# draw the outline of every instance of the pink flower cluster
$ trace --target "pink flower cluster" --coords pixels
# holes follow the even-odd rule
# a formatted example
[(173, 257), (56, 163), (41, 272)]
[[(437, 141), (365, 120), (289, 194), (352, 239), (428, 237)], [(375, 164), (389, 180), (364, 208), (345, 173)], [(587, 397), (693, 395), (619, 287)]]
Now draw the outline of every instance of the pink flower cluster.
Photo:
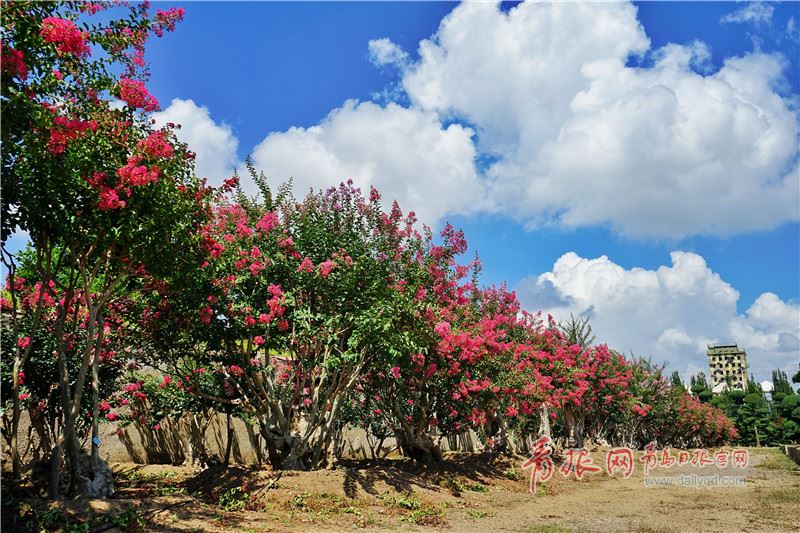
[(21, 51), (6, 47), (3, 47), (1, 57), (2, 71), (9, 74), (12, 77), (17, 77), (23, 81), (27, 79), (28, 69), (24, 61), (24, 55)]
[(126, 202), (119, 197), (117, 190), (105, 186), (100, 189), (98, 207), (102, 211), (108, 211), (120, 209), (126, 207)]
[(137, 143), (137, 148), (145, 155), (152, 158), (157, 158), (168, 159), (172, 157), (174, 153), (173, 147), (165, 140), (163, 131), (151, 132), (147, 138), (142, 140)]
[(262, 232), (265, 234), (269, 233), (271, 230), (278, 226), (279, 222), (278, 216), (272, 212), (266, 212), (256, 224), (255, 226), (257, 230)]
[(327, 260), (319, 264), (320, 275), (324, 278), (327, 277), (336, 266), (335, 261)]
[(62, 116), (56, 116), (54, 119), (54, 124), (50, 129), (50, 136), (48, 144), (48, 149), (54, 154), (62, 154), (65, 150), (69, 141), (76, 138), (88, 130), (96, 131), (98, 127), (97, 122), (93, 120), (85, 121), (78, 119), (72, 119)]
[(296, 271), (299, 272), (313, 273), (315, 268), (311, 260), (306, 256), (298, 267)]
[(88, 32), (78, 30), (72, 21), (54, 17), (47, 17), (42, 20), (42, 25), (40, 34), (46, 42), (56, 45), (56, 48), (60, 53), (69, 54), (80, 57), (90, 54), (90, 49), (86, 42), (88, 36)]
[(121, 180), (121, 184), (135, 187), (142, 186), (157, 182), (160, 172), (158, 167), (148, 167), (140, 164), (143, 158), (137, 156), (129, 157), (127, 164), (117, 170), (117, 175)]
[(99, 12), (103, 7), (100, 3), (86, 2), (81, 4), (80, 4), (79, 8), (82, 12), (90, 14), (95, 14)]
[(144, 111), (151, 112), (159, 109), (159, 103), (149, 92), (142, 81), (124, 77), (119, 80), (120, 88), (120, 98), (130, 107), (134, 109), (143, 109)]
[(182, 21), (186, 11), (182, 8), (172, 8), (166, 11), (158, 10), (157, 11), (153, 19), (153, 31), (157, 37), (162, 37), (165, 31), (174, 31), (176, 23)]

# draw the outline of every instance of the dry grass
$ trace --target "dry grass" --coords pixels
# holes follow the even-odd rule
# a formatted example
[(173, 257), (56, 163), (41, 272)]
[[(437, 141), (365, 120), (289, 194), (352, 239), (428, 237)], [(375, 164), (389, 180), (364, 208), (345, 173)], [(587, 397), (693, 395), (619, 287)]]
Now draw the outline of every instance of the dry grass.
[(763, 452), (763, 459), (757, 466), (757, 468), (769, 470), (793, 470), (798, 468), (794, 461), (787, 456), (779, 449), (765, 449)]

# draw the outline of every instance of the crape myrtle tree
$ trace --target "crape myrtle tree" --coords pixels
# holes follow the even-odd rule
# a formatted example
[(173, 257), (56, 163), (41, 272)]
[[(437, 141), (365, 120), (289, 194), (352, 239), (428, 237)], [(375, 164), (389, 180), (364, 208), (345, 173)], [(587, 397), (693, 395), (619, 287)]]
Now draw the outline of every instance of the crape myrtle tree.
[(517, 388), (525, 392), (525, 396), (516, 406), (512, 405), (506, 408), (505, 414), (515, 442), (513, 443), (521, 452), (526, 453), (537, 438), (545, 436), (552, 439), (554, 435), (552, 422), (557, 418), (556, 408), (557, 402), (554, 394), (560, 384), (556, 379), (564, 369), (558, 357), (559, 350), (565, 343), (563, 335), (552, 316), (543, 317), (541, 313), (534, 314), (521, 310), (514, 327), (510, 329), (510, 334), (517, 343), (513, 356), (513, 361), (506, 375), (517, 381)]
[(638, 401), (629, 387), (633, 373), (632, 367), (623, 356), (610, 350), (606, 345), (582, 347), (578, 344), (564, 344), (557, 353), (560, 374), (553, 379), (556, 385), (551, 395), (553, 404), (557, 406), (558, 420), (564, 427), (566, 446), (579, 448), (583, 446), (587, 425), (594, 433), (603, 432), (608, 419), (608, 413), (624, 413), (634, 408), (638, 408)]
[(686, 395), (686, 391), (663, 376), (663, 367), (657, 367), (644, 358), (640, 358), (631, 362), (632, 369), (630, 387), (633, 396), (637, 401), (626, 411), (619, 413), (614, 433), (608, 440), (615, 444), (636, 447), (642, 447), (654, 441), (658, 446), (668, 446), (672, 444), (666, 440), (664, 423), (672, 407), (680, 395)]
[[(521, 379), (515, 361), (520, 345), (512, 332), (522, 327), (518, 317), (520, 309), (515, 295), (502, 288), (477, 289), (477, 260), (468, 265), (458, 265), (455, 258), (467, 250), (463, 233), (447, 225), (441, 235), (441, 244), (431, 245), (423, 258), (424, 269), (420, 278), (405, 280), (404, 286), (426, 309), (427, 344), (420, 351), (406, 354), (391, 367), (372, 367), (358, 384), (356, 401), (372, 427), (390, 428), (405, 455), (421, 462), (441, 461), (441, 440), (475, 428), (491, 449), (500, 451), (507, 446), (507, 415), (515, 416), (522, 402), (538, 403), (531, 398), (540, 390), (532, 373)], [(466, 279), (471, 269), (474, 273), (471, 282)]]
[(735, 430), (722, 411), (693, 401), (682, 387), (673, 386), (663, 376), (662, 369), (643, 359), (630, 359), (604, 345), (579, 345), (560, 327), (554, 327), (551, 316), (546, 321), (536, 315), (527, 341), (535, 350), (521, 349), (522, 343), (515, 350), (524, 357), (518, 357), (518, 370), (526, 366), (536, 371), (534, 379), (542, 399), (537, 418), (530, 403), (521, 405), (521, 412), (513, 422), (522, 438), (520, 449), (525, 449), (526, 438), (536, 431), (537, 435), (547, 435), (565, 447), (582, 447), (585, 439), (606, 445), (641, 447), (652, 441), (666, 445), (717, 443), (735, 439)]
[[(272, 466), (284, 469), (316, 468), (331, 463), (343, 399), (367, 369), (397, 366), (393, 362), (418, 351), (428, 343), (426, 307), (407, 286), (423, 272), (426, 239), (413, 229), (414, 216), (402, 217), (396, 204), (388, 213), (381, 209), (379, 192), (371, 190), (367, 199), (349, 182), (323, 192), (309, 194), (302, 202), (295, 202), (285, 186), (274, 196), (263, 178), (250, 169), (261, 190), (260, 198), (248, 199), (238, 188), (236, 176), (227, 182), (225, 188), (238, 190), (234, 198), (216, 205), (213, 219), (201, 232), (209, 257), (195, 274), (194, 287), (175, 290), (167, 285), (152, 295), (160, 310), (146, 315), (148, 337), (156, 342), (181, 343), (192, 348), (174, 352), (173, 373), (190, 392), (223, 404), (235, 405), (257, 424)], [(210, 374), (222, 379), (224, 394), (211, 394), (197, 378)]]
[[(505, 452), (513, 449), (527, 449), (527, 443), (512, 442), (515, 435), (525, 438), (520, 421), (542, 410), (548, 393), (552, 388), (551, 379), (539, 372), (538, 357), (549, 340), (549, 335), (543, 334), (541, 316), (523, 311), (515, 293), (509, 291), (503, 285), (475, 291), (474, 304), (481, 319), (478, 323), (480, 334), (477, 338), (483, 340), (486, 356), (475, 360), (477, 370), (486, 377), (481, 387), (476, 387), (474, 381), (470, 382), (471, 374), (466, 372), (467, 383), (459, 386), (459, 393), (452, 398), (457, 401), (463, 399), (472, 412), (466, 417), (484, 440), (488, 450), (493, 453)], [(545, 424), (541, 429), (545, 432), (550, 431)], [(477, 284), (474, 277), (473, 285)]]
[[(396, 281), (405, 293), (424, 310), (419, 325), (422, 339), (417, 350), (408, 352), (384, 366), (374, 365), (368, 369), (359, 385), (361, 407), (381, 419), (384, 426), (390, 428), (402, 452), (407, 456), (420, 461), (442, 460), (440, 441), (450, 432), (457, 433), (467, 429), (463, 413), (453, 409), (453, 396), (463, 374), (462, 364), (466, 363), (456, 354), (461, 350), (454, 345), (466, 341), (472, 336), (465, 329), (454, 344), (444, 345), (454, 339), (451, 327), (451, 309), (458, 304), (463, 312), (472, 312), (469, 298), (470, 284), (462, 282), (468, 273), (468, 267), (455, 265), (455, 257), (467, 250), (462, 232), (456, 232), (449, 224), (442, 233), (443, 241), (442, 245), (434, 245), (430, 233), (426, 235), (425, 246), (414, 258), (417, 268), (414, 276), (406, 275)], [(398, 208), (395, 218), (403, 217)]]
[[(217, 414), (225, 414), (227, 422), (226, 454), (222, 461), (227, 463), (232, 442), (232, 417), (247, 418), (236, 402), (219, 402), (217, 398), (228, 397), (220, 367), (214, 372), (205, 372), (205, 368), (194, 364), (186, 366), (187, 361), (201, 361), (207, 346), (201, 339), (187, 334), (189, 319), (186, 312), (194, 316), (195, 304), (205, 298), (211, 285), (205, 283), (210, 281), (201, 274), (209, 254), (202, 247), (193, 267), (174, 275), (158, 278), (146, 277), (132, 298), (125, 317), (130, 337), (136, 339), (137, 365), (132, 366), (125, 377), (126, 381), (110, 401), (109, 420), (118, 420), (120, 426), (134, 425), (146, 439), (154, 437), (153, 432), (162, 431), (162, 422), (170, 420), (168, 427), (178, 429), (185, 464), (205, 466), (212, 460), (207, 451), (205, 439), (206, 432)], [(189, 378), (182, 374), (188, 372), (193, 377)], [(217, 190), (215, 200), (220, 196)]]
[[(2, 297), (2, 350), (4, 354), (14, 354), (17, 347), (30, 349), (30, 354), (14, 373), (14, 359), (0, 358), (0, 388), (2, 395), (2, 433), (8, 449), (14, 449), (19, 411), (15, 412), (13, 407), (16, 402), (19, 410), (27, 411), (30, 423), (27, 442), (35, 467), (45, 466), (53, 448), (62, 432), (65, 418), (59, 388), (58, 338), (63, 339), (68, 369), (73, 375), (79, 371), (87, 335), (89, 315), (79, 290), (72, 300), (58, 302), (38, 283), (30, 283), (28, 279), (33, 273), (32, 254), (23, 252), (14, 280), (16, 287), (6, 289), (5, 295), (14, 294), (17, 300), (16, 318), (9, 320), (13, 307), (10, 298)], [(126, 329), (123, 320), (126, 299), (110, 302), (105, 311), (102, 334), (98, 334), (96, 339), (100, 357), (98, 368), (99, 398), (110, 398), (115, 391), (117, 380), (131, 360)], [(85, 441), (92, 429), (92, 397), (91, 384), (87, 382), (75, 422), (75, 432), (79, 440)], [(68, 316), (63, 322), (61, 335), (57, 337), (55, 331), (59, 315), (57, 305), (64, 305)], [(12, 326), (16, 327), (20, 338), (13, 335)], [(15, 374), (18, 382), (17, 392), (13, 386)]]
[[(2, 9), (2, 85), (3, 259), (9, 268), (11, 288), (16, 287), (14, 258), (6, 252), (5, 241), (13, 231), (27, 231), (36, 254), (35, 281), (41, 285), (40, 298), (48, 296), (55, 301), (54, 331), (63, 422), (52, 451), (55, 472), (64, 461), (63, 475), (68, 492), (102, 496), (110, 492), (110, 473), (99, 461), (97, 445), (93, 443), (91, 461), (85, 458), (76, 430), (87, 380), (91, 380), (91, 420), (95, 437), (99, 418), (99, 371), (106, 307), (143, 275), (179, 270), (181, 257), (190, 256), (198, 219), (204, 215), (205, 190), (193, 174), (193, 155), (176, 141), (170, 129), (154, 130), (145, 115), (159, 106), (144, 86), (148, 73), (144, 59), (144, 45), (149, 36), (171, 30), (183, 14), (182, 10), (159, 11), (150, 18), (148, 3), (116, 8), (102, 22), (93, 16), (110, 4), (7, 2)], [(12, 374), (14, 399), (12, 429), (12, 459), (19, 472), (16, 448), (20, 390), (19, 373), (37, 344), (23, 342), (16, 319), (20, 298), (11, 290), (11, 334), (17, 338)], [(71, 368), (66, 334), (76, 298), (88, 313), (78, 364)], [(44, 313), (35, 312), (31, 330), (37, 330)], [(60, 482), (50, 486), (54, 497), (60, 492)]]

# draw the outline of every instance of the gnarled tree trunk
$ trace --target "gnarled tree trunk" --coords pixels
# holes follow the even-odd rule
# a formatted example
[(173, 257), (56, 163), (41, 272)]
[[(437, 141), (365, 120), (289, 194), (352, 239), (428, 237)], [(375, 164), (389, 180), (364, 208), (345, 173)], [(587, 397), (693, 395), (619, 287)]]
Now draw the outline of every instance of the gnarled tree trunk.
[(396, 433), (396, 438), (399, 446), (404, 455), (418, 462), (427, 464), (443, 462), (443, 455), (441, 449), (441, 436), (432, 436), (425, 433), (419, 433), (400, 428)]

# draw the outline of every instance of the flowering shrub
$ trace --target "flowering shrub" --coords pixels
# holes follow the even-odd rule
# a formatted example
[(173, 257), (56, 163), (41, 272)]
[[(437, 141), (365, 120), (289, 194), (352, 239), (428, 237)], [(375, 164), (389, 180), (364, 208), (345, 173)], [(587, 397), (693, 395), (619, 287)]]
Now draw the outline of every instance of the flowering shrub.
[(242, 199), (237, 204), (225, 200), (215, 207), (214, 218), (201, 233), (208, 256), (198, 270), (192, 287), (179, 292), (168, 287), (151, 295), (153, 302), (166, 298), (168, 310), (145, 310), (145, 329), (154, 341), (174, 346), (188, 338), (205, 343), (203, 351), (174, 361), (176, 374), (188, 376), (190, 388), (196, 388), (190, 368), (200, 365), (225, 377), (225, 394), (216, 401), (237, 405), (258, 423), (272, 463), (279, 468), (313, 467), (329, 461), (343, 397), (366, 369), (376, 365), (395, 366), (394, 361), (417, 350), (423, 335), (421, 304), (405, 284), (423, 271), (424, 239), (411, 228), (412, 221), (382, 211), (377, 200), (367, 201), (350, 182), (341, 186), (310, 196), (296, 204), (285, 189), (274, 198), (264, 183), (261, 201)]
[[(53, 385), (59, 383), (59, 338), (63, 339), (64, 358), (68, 369), (74, 373), (79, 371), (87, 337), (89, 314), (81, 294), (76, 292), (69, 300), (54, 286), (44, 290), (40, 281), (35, 283), (25, 277), (33, 273), (30, 263), (31, 255), (24, 257), (13, 287), (7, 286), (2, 301), (2, 334), (0, 338), (3, 354), (14, 354), (16, 346), (26, 355), (23, 364), (14, 366), (14, 359), (0, 358), (0, 382), (3, 437), (10, 448), (13, 443), (11, 430), (15, 408), (27, 412), (41, 448), (46, 452), (55, 446), (63, 428), (64, 415), (60, 389)], [(134, 357), (127, 343), (128, 339), (122, 318), (126, 303), (122, 301), (109, 306), (103, 316), (102, 333), (94, 336), (99, 345), (98, 377), (100, 408), (116, 391), (118, 381)], [(92, 430), (93, 397), (91, 384), (87, 381), (81, 390), (72, 389), (76, 397), (72, 399), (78, 409), (75, 419), (75, 431), (78, 438), (84, 439)], [(64, 321), (59, 320), (58, 306), (64, 306), (67, 310)], [(13, 305), (9, 296), (18, 300), (16, 319), (12, 318)], [(15, 320), (19, 338), (13, 347), (15, 336), (12, 330)]]
[[(149, 74), (143, 58), (145, 42), (154, 29), (169, 29), (180, 17), (174, 14), (154, 22), (149, 16), (146, 1), (129, 7), (68, 2), (18, 3), (3, 5), (2, 54), (12, 60), (2, 68), (2, 162), (3, 184), (2, 221), (3, 256), (15, 287), (15, 263), (4, 247), (9, 234), (20, 229), (28, 232), (36, 253), (32, 275), (55, 302), (55, 346), (61, 402), (58, 440), (65, 443), (52, 451), (65, 456), (64, 480), (69, 492), (101, 496), (110, 493), (110, 483), (94, 482), (101, 465), (96, 444), (92, 446), (91, 466), (83, 455), (78, 436), (84, 387), (91, 382), (93, 408), (90, 416), (93, 436), (97, 436), (100, 373), (104, 319), (109, 308), (146, 274), (173, 273), (184, 257), (192, 255), (198, 221), (205, 216), (208, 193), (193, 175), (192, 153), (176, 141), (169, 128), (155, 132), (144, 113), (158, 106), (143, 86)], [(83, 354), (73, 366), (68, 342), (63, 339), (73, 309), (86, 309), (85, 332), (75, 350)], [(16, 341), (12, 375), (27, 365), (33, 350)], [(18, 340), (25, 337), (21, 321), (16, 321), (21, 294), (12, 295), (11, 335)], [(16, 442), (19, 406), (15, 405), (10, 423), (13, 470), (19, 472)], [(46, 317), (44, 313), (34, 313), (31, 330), (36, 331)], [(17, 403), (22, 393), (17, 379), (11, 383)], [(127, 102), (121, 109), (112, 104), (112, 94)], [(102, 9), (111, 10), (104, 20), (92, 16)]]
[[(159, 106), (146, 87), (145, 41), (173, 30), (185, 13), (178, 8), (149, 15), (146, 1), (130, 7), (90, 3), (15, 3), (5, 4), (2, 34), (2, 228), (3, 258), (10, 275), (3, 303), (2, 360), (4, 435), (9, 442), (15, 478), (20, 469), (16, 440), (21, 409), (29, 410), (34, 424), (43, 419), (42, 440), (66, 471), (55, 475), (70, 492), (103, 497), (97, 444), (92, 445), (91, 465), (84, 455), (80, 439), (98, 434), (99, 421), (142, 424), (157, 432), (165, 419), (222, 410), (256, 423), (275, 468), (314, 468), (332, 462), (342, 425), (357, 422), (380, 441), (393, 434), (404, 454), (424, 462), (441, 458), (441, 439), (474, 429), (494, 453), (531, 441), (535, 434), (551, 436), (561, 445), (581, 447), (584, 440), (641, 446), (653, 439), (677, 446), (717, 444), (736, 437), (736, 431), (721, 411), (666, 383), (658, 370), (577, 336), (565, 335), (551, 319), (523, 312), (514, 294), (503, 288), (478, 287), (479, 263), (458, 264), (467, 247), (463, 233), (447, 225), (435, 240), (429, 227), (418, 231), (414, 212), (404, 215), (396, 203), (384, 211), (377, 189), (365, 194), (348, 182), (295, 202), (286, 186), (274, 194), (250, 163), (247, 167), (262, 194), (253, 200), (243, 194), (234, 175), (216, 192), (193, 176), (193, 154), (175, 138), (172, 125), (155, 130), (147, 115)], [(4, 246), (10, 234), (21, 229), (29, 233), (33, 247), (20, 268)], [(111, 390), (123, 371), (146, 365), (164, 372), (161, 377), (134, 377), (118, 391)], [(793, 418), (797, 404), (789, 401), (781, 413)], [(92, 17), (103, 9), (113, 10), (101, 21)], [(794, 436), (797, 425), (781, 429)]]
[[(429, 231), (423, 237), (413, 229), (413, 215), (404, 217), (397, 204), (388, 212), (380, 211), (378, 191), (372, 190), (369, 203), (349, 184), (307, 197), (301, 204), (289, 200), (284, 189), (276, 200), (261, 180), (263, 201), (257, 202), (237, 194), (238, 203), (223, 201), (215, 207), (214, 219), (201, 233), (207, 254), (189, 288), (163, 286), (150, 295), (150, 305), (143, 313), (149, 338), (162, 343), (158, 353), (175, 352), (174, 370), (194, 394), (239, 408), (257, 422), (276, 468), (316, 467), (330, 460), (337, 432), (346, 422), (366, 428), (374, 440), (373, 456), (390, 434), (407, 456), (426, 461), (441, 459), (440, 440), (473, 428), (492, 450), (507, 449), (511, 432), (524, 440), (542, 431), (569, 446), (582, 446), (584, 438), (616, 444), (642, 445), (657, 437), (671, 443), (666, 427), (674, 427), (670, 410), (678, 401), (656, 371), (626, 359), (604, 346), (571, 345), (553, 321), (521, 311), (515, 295), (502, 288), (477, 289), (475, 282), (479, 265), (458, 266), (455, 258), (467, 249), (462, 234), (447, 226), (435, 245)], [(701, 423), (703, 443), (730, 437), (724, 429), (718, 435), (708, 425), (722, 423), (710, 418)], [(222, 379), (222, 393), (215, 396), (201, 382), (207, 374)], [(231, 179), (224, 187), (235, 190), (238, 181)]]

